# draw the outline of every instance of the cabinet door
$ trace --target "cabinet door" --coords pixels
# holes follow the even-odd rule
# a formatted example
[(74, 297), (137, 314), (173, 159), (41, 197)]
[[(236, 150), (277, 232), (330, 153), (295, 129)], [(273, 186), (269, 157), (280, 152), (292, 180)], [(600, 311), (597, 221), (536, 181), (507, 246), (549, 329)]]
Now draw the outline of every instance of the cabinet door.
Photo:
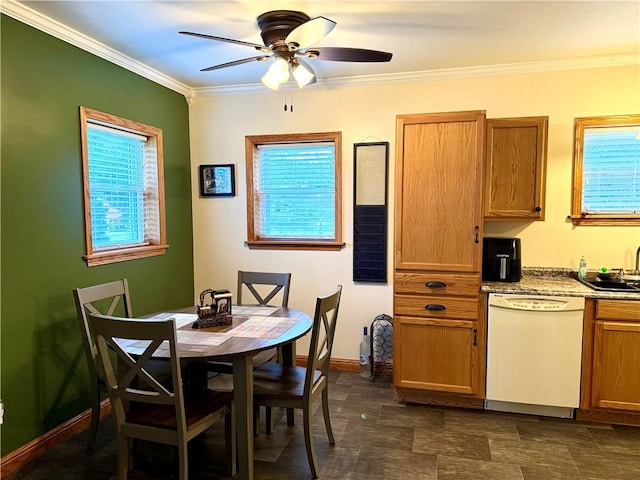
[(485, 116), (484, 111), (409, 115), (397, 116), (395, 231), (395, 269), (450, 271), (457, 272), (480, 272), (480, 241), (482, 224), (482, 171), (484, 151), (484, 126)]
[(477, 321), (429, 319), (399, 316), (394, 319), (394, 383), (395, 387), (454, 393), (478, 394), (477, 372), (478, 368)]
[(534, 220), (544, 220), (545, 208), (545, 189), (547, 146), (547, 133), (548, 117), (527, 117), (519, 118), (487, 119), (485, 183), (485, 218), (493, 220), (520, 218)]
[(640, 375), (637, 370), (640, 365), (640, 323), (632, 323), (596, 320), (595, 324), (592, 384), (592, 402), (593, 406), (602, 408), (640, 412)]

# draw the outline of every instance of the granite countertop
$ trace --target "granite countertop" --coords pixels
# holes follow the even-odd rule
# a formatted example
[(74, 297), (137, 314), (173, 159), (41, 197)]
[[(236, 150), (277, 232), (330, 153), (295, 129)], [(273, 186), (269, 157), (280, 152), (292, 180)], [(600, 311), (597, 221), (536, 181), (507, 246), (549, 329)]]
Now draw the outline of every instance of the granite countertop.
[(526, 295), (571, 296), (578, 296), (588, 298), (623, 299), (640, 300), (640, 293), (626, 292), (610, 292), (593, 290), (572, 277), (576, 273), (570, 269), (552, 268), (522, 267), (522, 279), (518, 282), (482, 282), (481, 291), (487, 293), (519, 294)]

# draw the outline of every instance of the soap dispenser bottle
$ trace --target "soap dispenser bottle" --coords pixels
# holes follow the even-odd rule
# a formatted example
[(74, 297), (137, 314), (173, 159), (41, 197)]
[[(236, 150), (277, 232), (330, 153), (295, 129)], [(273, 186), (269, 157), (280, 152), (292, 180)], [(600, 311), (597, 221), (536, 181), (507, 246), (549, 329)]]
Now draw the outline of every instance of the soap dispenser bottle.
[(578, 278), (583, 281), (586, 277), (587, 271), (587, 264), (584, 256), (583, 255), (580, 259), (579, 267), (578, 272)]

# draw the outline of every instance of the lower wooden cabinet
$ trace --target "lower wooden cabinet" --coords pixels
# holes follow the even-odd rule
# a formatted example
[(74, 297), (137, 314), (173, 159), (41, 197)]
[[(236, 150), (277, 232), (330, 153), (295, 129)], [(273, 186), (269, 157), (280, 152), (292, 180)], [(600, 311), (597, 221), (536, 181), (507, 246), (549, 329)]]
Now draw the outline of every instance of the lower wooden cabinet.
[(640, 365), (640, 323), (596, 320), (594, 336), (594, 352), (591, 388), (592, 406), (609, 409), (636, 411), (640, 414), (640, 373), (638, 369)]
[(585, 322), (583, 345), (583, 363), (581, 405), (577, 415), (579, 419), (599, 420), (640, 425), (640, 301), (622, 300), (586, 299)]
[(456, 393), (472, 395), (478, 393), (477, 373), (478, 369), (478, 328), (477, 321), (406, 317), (401, 316), (394, 319), (395, 350), (394, 377), (396, 387), (426, 390), (437, 392)]
[[(486, 342), (486, 295), (478, 296), (476, 288), (467, 288), (462, 281), (458, 287), (457, 278), (431, 274), (426, 279), (421, 275), (407, 275), (405, 280), (397, 283), (394, 298), (394, 386), (397, 399), (402, 401), (474, 408), (482, 408), (485, 388)], [(456, 295), (460, 289), (476, 295), (467, 296)], [(445, 285), (437, 288), (432, 286), (435, 281)], [(433, 287), (439, 295), (430, 293)], [(416, 289), (405, 287), (416, 284)], [(472, 284), (479, 284), (475, 277)]]

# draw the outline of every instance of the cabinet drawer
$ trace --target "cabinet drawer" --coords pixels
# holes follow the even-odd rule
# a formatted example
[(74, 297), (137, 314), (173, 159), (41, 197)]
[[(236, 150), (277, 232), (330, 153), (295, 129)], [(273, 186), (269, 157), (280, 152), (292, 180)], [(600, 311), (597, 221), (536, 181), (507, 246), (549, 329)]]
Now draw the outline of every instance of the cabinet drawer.
[(636, 321), (640, 322), (640, 301), (626, 300), (608, 300), (598, 299), (596, 302), (596, 318), (599, 319), (615, 320)]
[(456, 274), (435, 272), (421, 274), (396, 272), (394, 278), (394, 290), (396, 294), (408, 293), (409, 294), (416, 294), (439, 295), (478, 296), (480, 292), (480, 288), (481, 282), (479, 274)]
[(467, 319), (478, 320), (479, 300), (476, 298), (457, 298), (442, 296), (394, 295), (394, 309), (395, 315), (404, 315), (436, 318)]

